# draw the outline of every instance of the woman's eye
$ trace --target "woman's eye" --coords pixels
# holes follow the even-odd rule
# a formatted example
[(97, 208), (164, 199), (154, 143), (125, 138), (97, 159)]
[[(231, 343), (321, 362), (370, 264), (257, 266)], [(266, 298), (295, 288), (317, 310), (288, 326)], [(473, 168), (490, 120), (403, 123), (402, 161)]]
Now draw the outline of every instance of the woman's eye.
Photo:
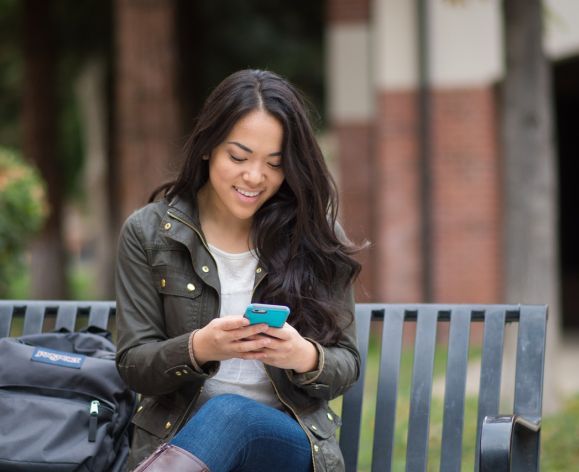
[(244, 158), (240, 158), (235, 156), (231, 154), (230, 153), (230, 157), (233, 161), (238, 162), (242, 162), (246, 160)]
[(282, 167), (281, 161), (280, 163), (271, 163), (270, 161), (269, 166), (276, 169), (278, 169)]

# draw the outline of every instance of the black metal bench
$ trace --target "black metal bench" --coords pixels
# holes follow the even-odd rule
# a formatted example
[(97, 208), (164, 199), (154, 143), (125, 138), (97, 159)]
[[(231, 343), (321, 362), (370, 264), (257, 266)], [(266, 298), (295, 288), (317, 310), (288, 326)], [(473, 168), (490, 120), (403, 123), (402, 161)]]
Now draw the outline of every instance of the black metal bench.
[[(484, 324), (479, 396), (475, 469), (482, 471), (539, 471), (540, 433), (547, 312), (546, 306), (494, 305), (444, 305), (428, 304), (406, 305), (380, 304), (357, 304), (356, 321), (363, 367), (360, 381), (344, 395), (342, 413), (343, 424), (340, 431), (340, 442), (348, 472), (357, 471), (365, 371), (372, 320), (383, 322), (372, 459), (372, 471), (392, 471), (396, 411), (404, 322), (416, 323), (416, 330), (406, 457), (406, 471), (425, 471), (427, 467), (429, 426), (433, 378), (433, 368), (438, 322), (450, 322), (445, 388), (440, 471), (461, 471), (464, 414), (470, 326), (472, 322)], [(0, 301), (0, 337), (10, 335), (13, 318), (23, 316), (22, 334), (31, 334), (64, 327), (72, 331), (90, 325), (106, 328), (115, 312), (115, 302), (27, 301)], [(505, 323), (519, 323), (513, 411), (506, 416), (499, 413), (501, 375)], [(82, 317), (84, 326), (76, 326)]]
[[(470, 326), (472, 322), (484, 323), (479, 395), (475, 471), (539, 471), (540, 434), (547, 311), (546, 306), (498, 305), (447, 305), (425, 304), (410, 305), (374, 304), (357, 304), (356, 319), (360, 349), (363, 356), (363, 377), (369, 341), (371, 319), (383, 321), (372, 461), (372, 471), (390, 471), (392, 467), (395, 418), (404, 322), (416, 322), (416, 329), (406, 459), (406, 471), (425, 471), (427, 466), (430, 407), (433, 379), (433, 366), (438, 322), (450, 322), (446, 373), (440, 471), (461, 471), (462, 451), (462, 439)], [(342, 415), (343, 423), (340, 434), (340, 445), (345, 456), (347, 472), (357, 469), (364, 377), (344, 395)], [(506, 416), (499, 411), (502, 361), (505, 323), (519, 323), (518, 333), (514, 401), (513, 411)]]

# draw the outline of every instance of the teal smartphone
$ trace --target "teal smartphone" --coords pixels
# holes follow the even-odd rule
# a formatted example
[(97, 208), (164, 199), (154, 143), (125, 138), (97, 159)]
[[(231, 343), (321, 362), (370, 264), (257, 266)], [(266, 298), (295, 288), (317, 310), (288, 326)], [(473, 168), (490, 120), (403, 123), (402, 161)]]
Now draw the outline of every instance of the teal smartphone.
[(249, 319), (250, 324), (266, 323), (271, 327), (281, 328), (290, 314), (290, 310), (287, 306), (279, 305), (274, 305), (253, 303), (247, 306), (244, 316)]

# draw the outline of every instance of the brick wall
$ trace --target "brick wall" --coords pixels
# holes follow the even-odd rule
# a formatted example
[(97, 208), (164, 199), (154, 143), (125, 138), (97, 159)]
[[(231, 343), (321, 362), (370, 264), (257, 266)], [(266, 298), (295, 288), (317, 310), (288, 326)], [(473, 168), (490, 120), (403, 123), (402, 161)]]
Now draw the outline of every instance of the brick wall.
[[(343, 224), (348, 235), (355, 244), (362, 244), (365, 240), (369, 240), (372, 233), (373, 218), (372, 171), (373, 165), (371, 161), (372, 155), (370, 146), (372, 129), (370, 124), (365, 123), (343, 123), (334, 125), (333, 130), (335, 135), (337, 156), (339, 164), (339, 173), (340, 205)], [(375, 248), (371, 246), (360, 252), (356, 258), (363, 265), (356, 289), (357, 301), (373, 301), (374, 286), (373, 288), (375, 270), (373, 252)]]
[(433, 191), (434, 295), (436, 300), (447, 302), (498, 302), (500, 298), (501, 277), (500, 256), (501, 236), (500, 213), (500, 175), (498, 154), (495, 103), (494, 91), (490, 87), (477, 89), (456, 89), (434, 92), (433, 97)]
[(375, 203), (377, 219), (373, 239), (377, 245), (377, 281), (376, 299), (391, 302), (408, 302), (421, 300), (420, 216), (418, 150), (416, 135), (417, 124), (416, 107), (416, 93), (412, 91), (404, 92), (383, 92), (378, 96), (376, 126), (376, 199)]
[[(432, 194), (429, 200), (432, 220), (432, 255), (433, 301), (448, 302), (499, 302), (501, 298), (501, 276), (500, 253), (501, 242), (500, 179), (495, 102), (492, 88), (436, 90), (432, 97)], [(418, 146), (417, 95), (414, 91), (381, 92), (377, 98), (376, 120), (373, 125), (335, 127), (338, 139), (343, 214), (347, 230), (357, 241), (367, 237), (374, 246), (361, 260), (365, 265), (362, 284), (368, 290), (365, 299), (399, 302), (423, 301), (421, 239), (420, 183)]]

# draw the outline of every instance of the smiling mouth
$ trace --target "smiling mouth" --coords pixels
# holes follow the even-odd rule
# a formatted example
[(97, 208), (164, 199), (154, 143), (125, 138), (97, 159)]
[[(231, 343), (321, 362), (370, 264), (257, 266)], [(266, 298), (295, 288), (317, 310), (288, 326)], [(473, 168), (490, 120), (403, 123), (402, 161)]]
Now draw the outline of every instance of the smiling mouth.
[(256, 191), (254, 192), (243, 190), (237, 187), (234, 187), (235, 190), (243, 196), (252, 198), (258, 196), (263, 191)]

